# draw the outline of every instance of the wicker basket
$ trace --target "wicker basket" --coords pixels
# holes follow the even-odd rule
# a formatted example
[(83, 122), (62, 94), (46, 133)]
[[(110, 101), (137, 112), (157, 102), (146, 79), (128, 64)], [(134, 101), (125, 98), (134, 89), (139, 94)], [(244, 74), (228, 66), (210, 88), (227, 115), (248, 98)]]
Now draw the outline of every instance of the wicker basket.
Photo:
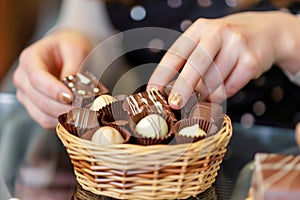
[(95, 194), (107, 196), (119, 199), (183, 199), (191, 196), (195, 196), (209, 188), (213, 184), (232, 134), (232, 127), (230, 118), (225, 114), (222, 129), (216, 134), (194, 143), (189, 144), (167, 145), (153, 145), (145, 146), (129, 144), (123, 144), (108, 146), (99, 146), (90, 141), (79, 138), (67, 132), (60, 123), (57, 127), (57, 134), (66, 148), (74, 168), (76, 179), (83, 189), (90, 191)]

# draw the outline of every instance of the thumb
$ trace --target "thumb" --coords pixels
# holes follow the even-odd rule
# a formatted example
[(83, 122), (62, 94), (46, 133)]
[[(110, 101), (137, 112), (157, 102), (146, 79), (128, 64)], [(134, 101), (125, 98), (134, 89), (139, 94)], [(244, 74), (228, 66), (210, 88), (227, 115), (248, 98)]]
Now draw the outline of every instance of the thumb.
[(80, 71), (80, 69), (85, 59), (89, 52), (89, 48), (88, 47), (84, 45), (80, 46), (76, 45), (76, 46), (71, 45), (67, 47), (62, 47), (61, 49), (62, 63), (63, 61), (61, 73), (61, 78), (63, 78), (69, 75), (73, 74), (73, 75)]
[[(69, 45), (69, 48), (67, 47), (62, 48), (61, 50), (62, 70), (61, 68), (60, 78), (61, 80), (66, 77), (70, 75), (75, 75), (79, 71), (82, 64), (88, 53), (88, 52), (87, 48), (81, 48), (83, 47), (75, 48)], [(70, 91), (66, 92), (67, 90), (66, 91), (67, 88), (64, 89), (65, 92), (61, 92), (58, 96), (60, 102), (65, 102), (70, 103), (72, 98), (73, 98), (71, 93), (70, 95)]]

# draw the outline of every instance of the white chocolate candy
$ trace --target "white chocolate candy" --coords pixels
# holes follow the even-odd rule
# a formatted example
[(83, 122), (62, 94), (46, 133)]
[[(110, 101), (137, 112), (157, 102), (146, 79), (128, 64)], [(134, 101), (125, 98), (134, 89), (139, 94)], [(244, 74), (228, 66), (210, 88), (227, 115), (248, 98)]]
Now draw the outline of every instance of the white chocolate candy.
[(182, 136), (189, 137), (199, 137), (204, 136), (202, 137), (206, 136), (206, 132), (201, 129), (198, 124), (194, 124), (196, 125), (186, 127), (181, 129), (178, 134)]
[(159, 115), (155, 114), (150, 114), (139, 121), (135, 129), (137, 133), (143, 137), (147, 138), (158, 139), (164, 137), (168, 132), (168, 125), (165, 120), (164, 118)]
[(125, 141), (124, 140), (119, 131), (112, 127), (106, 126), (102, 126), (104, 127), (100, 127), (94, 134), (91, 140), (96, 143), (102, 145), (120, 144), (121, 144)]
[(110, 103), (115, 102), (113, 101), (117, 101), (117, 99), (112, 96), (106, 94), (102, 94), (104, 95), (101, 95), (94, 100), (92, 105), (90, 109), (94, 111), (96, 111), (102, 108)]

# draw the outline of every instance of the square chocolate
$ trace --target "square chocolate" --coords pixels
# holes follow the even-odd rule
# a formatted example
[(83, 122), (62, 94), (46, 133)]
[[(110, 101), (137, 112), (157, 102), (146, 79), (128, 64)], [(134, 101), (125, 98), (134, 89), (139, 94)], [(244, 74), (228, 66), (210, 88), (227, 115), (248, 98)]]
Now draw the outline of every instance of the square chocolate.
[(252, 190), (254, 199), (261, 200), (259, 199), (270, 200), (288, 199), (291, 200), (298, 200), (300, 196), (300, 155), (285, 155), (262, 153), (257, 153), (255, 156), (255, 169), (253, 174), (252, 185)]
[(64, 77), (62, 81), (66, 86), (70, 88), (73, 94), (73, 101), (72, 103), (73, 107), (88, 107), (93, 101), (96, 97), (100, 95), (108, 92), (108, 90), (104, 85), (100, 83), (94, 75), (88, 72), (83, 72), (85, 73), (78, 73), (75, 75), (70, 75), (66, 77)]

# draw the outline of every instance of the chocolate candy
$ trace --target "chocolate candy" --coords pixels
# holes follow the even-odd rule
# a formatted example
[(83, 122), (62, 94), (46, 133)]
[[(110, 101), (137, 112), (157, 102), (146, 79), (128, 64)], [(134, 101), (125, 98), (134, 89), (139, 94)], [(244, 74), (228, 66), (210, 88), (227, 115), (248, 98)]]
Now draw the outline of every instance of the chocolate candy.
[(169, 115), (172, 119), (176, 120), (175, 116), (164, 97), (163, 96), (158, 90), (149, 90), (151, 91), (143, 92), (131, 95), (126, 98), (126, 103), (124, 107), (128, 110), (129, 114), (134, 115), (136, 115), (143, 112), (155, 112)]
[(66, 123), (69, 124), (74, 125), (74, 127), (81, 129), (90, 129), (94, 128), (99, 127), (98, 116), (97, 112), (90, 110), (86, 108), (72, 108), (67, 114)]
[(254, 199), (261, 199), (268, 200), (281, 199), (298, 200), (300, 196), (300, 155), (296, 156), (292, 155), (285, 155), (262, 153), (257, 153), (255, 156), (255, 169), (253, 174), (252, 185), (252, 192)]
[(142, 137), (147, 138), (157, 139), (162, 138), (168, 133), (168, 125), (165, 120), (164, 118), (159, 115), (155, 114), (150, 114), (142, 119), (138, 122), (135, 128), (136, 133)]
[(92, 105), (90, 109), (95, 111), (99, 110), (105, 106), (115, 101), (117, 101), (117, 99), (112, 96), (105, 94), (99, 96), (93, 101)]
[(119, 131), (112, 127), (108, 126), (104, 126), (95, 131), (94, 135), (93, 135), (91, 140), (96, 143), (102, 145), (120, 144), (121, 144), (125, 141), (124, 140)]
[(178, 134), (182, 136), (189, 137), (204, 137), (206, 136), (206, 132), (204, 132), (201, 128), (200, 129), (198, 124), (194, 124), (196, 125), (189, 126), (181, 129)]
[(68, 87), (72, 90), (73, 96), (73, 101), (72, 103), (74, 107), (86, 107), (90, 105), (96, 97), (100, 95), (108, 92), (107, 88), (98, 81), (92, 74), (88, 72), (83, 72), (85, 73), (78, 73), (75, 75), (70, 75), (64, 78), (63, 78), (62, 82)]
[(197, 118), (204, 119), (208, 121), (212, 121), (214, 123), (218, 124), (220, 119), (222, 119), (223, 109), (221, 105), (214, 103), (202, 102), (198, 102), (192, 109), (190, 113), (189, 118)]

